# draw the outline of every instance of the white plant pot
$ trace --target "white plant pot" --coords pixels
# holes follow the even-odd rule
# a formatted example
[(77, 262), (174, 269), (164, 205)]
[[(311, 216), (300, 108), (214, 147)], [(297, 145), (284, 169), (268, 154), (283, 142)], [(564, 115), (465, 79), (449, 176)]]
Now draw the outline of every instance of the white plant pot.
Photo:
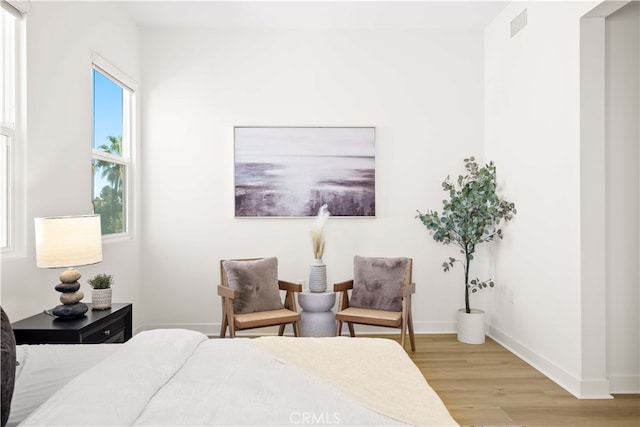
[(483, 310), (475, 309), (471, 309), (471, 313), (466, 313), (465, 309), (458, 310), (457, 337), (458, 341), (469, 344), (481, 344), (485, 342), (485, 313)]
[(112, 296), (112, 288), (105, 289), (92, 289), (92, 308), (95, 310), (102, 310), (111, 308)]

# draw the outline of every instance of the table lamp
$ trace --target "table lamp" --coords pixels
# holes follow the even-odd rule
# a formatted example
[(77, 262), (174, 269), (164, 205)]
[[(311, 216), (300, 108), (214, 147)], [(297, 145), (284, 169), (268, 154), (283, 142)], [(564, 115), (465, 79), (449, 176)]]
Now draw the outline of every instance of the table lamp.
[(35, 239), (37, 268), (68, 268), (59, 275), (60, 283), (55, 286), (56, 291), (61, 292), (60, 300), (62, 304), (44, 312), (60, 318), (75, 318), (82, 317), (88, 310), (87, 305), (79, 301), (85, 296), (80, 290), (78, 281), (81, 276), (80, 272), (73, 267), (94, 264), (102, 261), (102, 243), (100, 215), (82, 215), (78, 216), (67, 216), (35, 218)]

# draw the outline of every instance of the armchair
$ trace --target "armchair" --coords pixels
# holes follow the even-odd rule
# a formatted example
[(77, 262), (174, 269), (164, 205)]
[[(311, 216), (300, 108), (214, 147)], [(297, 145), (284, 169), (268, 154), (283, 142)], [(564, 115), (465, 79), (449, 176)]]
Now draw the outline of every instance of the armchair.
[[(336, 335), (340, 335), (343, 322), (348, 324), (350, 335), (355, 338), (354, 324), (361, 324), (397, 328), (401, 328), (401, 344), (404, 348), (407, 329), (410, 337), (411, 350), (415, 352), (415, 341), (412, 321), (411, 304), (411, 297), (415, 290), (415, 285), (412, 281), (412, 258), (370, 258), (354, 256), (354, 279), (334, 284), (334, 291), (340, 294), (339, 310), (336, 314)], [(352, 290), (350, 298), (348, 290)]]
[[(220, 267), (221, 280), (218, 286), (218, 294), (221, 298), (222, 306), (222, 315), (220, 337), (224, 339), (228, 327), (230, 338), (235, 337), (236, 330), (240, 330), (279, 325), (278, 335), (283, 335), (286, 324), (292, 324), (295, 337), (299, 335), (299, 322), (301, 315), (297, 312), (294, 292), (302, 292), (302, 285), (277, 279), (277, 257), (266, 258), (235, 260), (220, 260)], [(280, 294), (280, 290), (286, 291), (283, 305)]]

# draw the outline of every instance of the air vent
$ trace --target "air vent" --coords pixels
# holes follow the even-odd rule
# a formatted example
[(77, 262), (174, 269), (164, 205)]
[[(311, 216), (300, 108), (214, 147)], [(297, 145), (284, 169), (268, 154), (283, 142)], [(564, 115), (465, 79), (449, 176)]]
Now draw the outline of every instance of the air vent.
[(516, 18), (511, 21), (511, 36), (512, 38), (519, 32), (527, 25), (527, 9), (524, 9)]

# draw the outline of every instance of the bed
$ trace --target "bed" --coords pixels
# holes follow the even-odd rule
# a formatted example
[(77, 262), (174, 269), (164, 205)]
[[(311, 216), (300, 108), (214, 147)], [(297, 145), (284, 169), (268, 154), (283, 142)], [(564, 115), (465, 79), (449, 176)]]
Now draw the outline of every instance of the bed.
[(18, 362), (9, 425), (40, 426), (175, 426), (226, 425), (401, 425), (454, 426), (458, 425), (401, 346), (393, 340), (377, 338), (311, 338), (273, 337), (222, 339), (210, 339), (200, 332), (178, 329), (160, 329), (140, 333), (124, 344), (16, 346), (16, 357)]

